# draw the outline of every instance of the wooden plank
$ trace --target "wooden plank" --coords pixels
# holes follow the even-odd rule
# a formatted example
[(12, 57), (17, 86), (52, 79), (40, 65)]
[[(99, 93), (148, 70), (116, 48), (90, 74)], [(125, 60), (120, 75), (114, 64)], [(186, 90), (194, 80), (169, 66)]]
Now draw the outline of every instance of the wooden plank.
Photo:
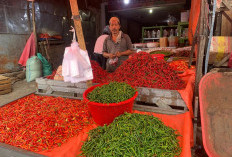
[(49, 96), (58, 97), (62, 97), (66, 98), (75, 99), (81, 100), (84, 98), (81, 96), (70, 96), (59, 94), (49, 94), (38, 92), (34, 93), (40, 95), (45, 96)]
[(46, 79), (45, 79), (41, 77), (42, 78), (36, 78), (35, 82), (38, 84), (47, 84), (46, 81)]
[(196, 142), (197, 137), (196, 139), (197, 135), (197, 126), (198, 116), (198, 112), (199, 108), (198, 110), (199, 104), (199, 98), (197, 97), (195, 97), (194, 113), (194, 146), (196, 146), (196, 144), (197, 140)]
[(153, 104), (159, 103), (160, 99), (164, 100), (162, 101), (169, 105), (176, 106), (186, 107), (186, 105), (184, 101), (182, 100), (184, 99), (179, 98), (181, 99), (170, 98), (164, 97), (148, 96), (141, 95), (139, 94), (136, 99), (136, 101), (140, 101), (148, 103), (155, 103)]
[(229, 18), (231, 21), (232, 17), (232, 13), (228, 11), (224, 11), (226, 12), (222, 12), (222, 21), (221, 26), (222, 24), (221, 31), (221, 36), (228, 36), (232, 35), (231, 32), (232, 34), (232, 25), (230, 21), (229, 22)]
[(52, 80), (44, 78), (37, 78), (36, 81), (37, 84), (44, 84), (56, 86), (69, 87), (85, 88), (86, 89), (87, 87), (86, 82), (73, 83), (69, 82), (60, 81), (56, 80)]
[(221, 60), (221, 61), (214, 65), (215, 67), (219, 67), (223, 65), (224, 63), (228, 61), (230, 57), (230, 53), (225, 57)]
[(66, 87), (52, 86), (48, 85), (44, 85), (38, 84), (37, 89), (38, 89), (37, 91), (41, 89), (42, 90), (44, 90), (49, 91), (45, 93), (51, 94), (51, 93), (56, 91), (65, 92), (76, 93), (83, 94), (86, 89), (76, 88)]
[(9, 89), (3, 90), (0, 91), (0, 95), (7, 94), (11, 92), (12, 90), (10, 87)]
[(9, 84), (10, 83), (11, 85), (11, 79), (8, 77), (6, 77), (2, 75), (0, 75), (0, 85)]
[(181, 99), (181, 97), (178, 91), (174, 90), (169, 90), (161, 89), (151, 88), (141, 87), (136, 88), (138, 89), (138, 93), (141, 95), (151, 95), (159, 97), (175, 98), (177, 98)]
[(1, 75), (0, 76), (0, 81), (8, 80), (9, 78), (5, 76)]
[(67, 92), (71, 92), (76, 93), (83, 94), (86, 89), (73, 88), (63, 87), (51, 86), (52, 90), (55, 91)]
[(222, 2), (228, 10), (232, 13), (232, 7), (230, 6), (230, 2), (228, 3), (227, 1), (223, 0), (222, 1)]
[(46, 89), (46, 94), (52, 94), (54, 90), (50, 87), (52, 86), (48, 86)]
[(8, 89), (11, 89), (12, 87), (11, 83), (6, 83), (8, 84), (0, 84), (0, 91)]
[(134, 110), (144, 111), (148, 112), (152, 112), (166, 114), (173, 115), (185, 113), (187, 111), (182, 110), (166, 109), (164, 109), (156, 107), (142, 105), (134, 104), (133, 107)]

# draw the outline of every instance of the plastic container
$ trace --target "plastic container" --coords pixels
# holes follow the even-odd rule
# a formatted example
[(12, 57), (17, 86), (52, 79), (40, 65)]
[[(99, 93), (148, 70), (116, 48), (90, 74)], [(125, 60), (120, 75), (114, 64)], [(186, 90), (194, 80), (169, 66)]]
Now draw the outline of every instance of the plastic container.
[(153, 48), (158, 47), (159, 43), (157, 42), (150, 42), (146, 43), (146, 44), (148, 48)]
[(171, 35), (168, 39), (169, 45), (169, 47), (177, 47), (178, 45), (178, 37), (172, 36)]
[(163, 37), (161, 38), (160, 39), (160, 47), (167, 47), (168, 45), (168, 38), (167, 37)]
[(113, 122), (114, 119), (120, 115), (125, 113), (126, 112), (131, 113), (133, 108), (134, 101), (138, 94), (137, 90), (135, 94), (132, 98), (118, 103), (112, 103), (106, 104), (93, 102), (89, 101), (87, 97), (88, 93), (89, 93), (97, 87), (104, 85), (105, 84), (98, 84), (87, 89), (83, 94), (83, 99), (88, 102), (88, 108), (92, 116), (94, 121), (98, 124), (102, 126), (105, 124), (107, 125)]
[(155, 58), (162, 60), (164, 60), (165, 55), (163, 54), (152, 54), (152, 57)]
[(231, 95), (232, 91), (232, 72), (210, 72), (204, 76), (201, 80), (199, 86), (199, 92), (200, 112), (201, 116), (202, 134), (203, 144), (206, 151), (209, 157), (232, 157), (232, 131), (231, 133), (232, 124), (231, 120), (232, 118), (231, 109), (232, 99)]

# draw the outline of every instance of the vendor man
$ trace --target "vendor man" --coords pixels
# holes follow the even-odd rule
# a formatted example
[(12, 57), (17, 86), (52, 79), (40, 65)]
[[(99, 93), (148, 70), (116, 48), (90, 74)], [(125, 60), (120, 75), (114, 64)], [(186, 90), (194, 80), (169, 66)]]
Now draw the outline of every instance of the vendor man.
[(104, 42), (103, 49), (103, 56), (107, 58), (106, 69), (108, 72), (112, 72), (116, 70), (116, 68), (120, 66), (124, 60), (128, 59), (128, 56), (133, 53), (132, 45), (130, 37), (126, 34), (125, 34), (121, 31), (120, 30), (120, 22), (118, 18), (116, 17), (112, 17), (109, 22), (109, 26), (111, 33), (111, 35), (106, 38)]

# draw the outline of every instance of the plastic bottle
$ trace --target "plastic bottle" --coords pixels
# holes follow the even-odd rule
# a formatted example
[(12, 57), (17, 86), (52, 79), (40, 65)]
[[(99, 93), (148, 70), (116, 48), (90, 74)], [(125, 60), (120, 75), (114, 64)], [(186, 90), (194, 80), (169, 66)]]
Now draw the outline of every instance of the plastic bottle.
[(164, 29), (163, 33), (163, 37), (167, 37), (168, 35), (168, 33), (166, 29)]
[(160, 30), (158, 30), (157, 33), (157, 38), (160, 38)]
[(170, 31), (170, 37), (173, 36), (174, 36), (174, 30), (172, 28)]
[(152, 38), (156, 38), (156, 31), (154, 29), (152, 32)]
[(151, 34), (150, 31), (147, 31), (147, 38), (151, 38)]
[(178, 36), (178, 29), (175, 29), (175, 36)]
[(147, 38), (147, 32), (148, 31), (144, 30), (144, 38)]

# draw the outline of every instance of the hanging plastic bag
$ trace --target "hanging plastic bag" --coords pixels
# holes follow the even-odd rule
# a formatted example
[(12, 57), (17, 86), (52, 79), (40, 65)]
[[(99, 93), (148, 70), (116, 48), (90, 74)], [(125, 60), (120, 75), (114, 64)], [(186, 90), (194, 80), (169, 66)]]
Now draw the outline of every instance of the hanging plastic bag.
[(115, 66), (117, 66), (118, 61), (118, 57), (116, 57), (112, 59), (109, 59), (109, 64)]
[(91, 66), (89, 58), (87, 51), (84, 51), (80, 49), (78, 44), (75, 38), (75, 31), (73, 30), (74, 32), (73, 37), (73, 41), (70, 47), (66, 47), (65, 50), (62, 66), (62, 76), (64, 77), (64, 81), (67, 82), (77, 83), (79, 82), (88, 80), (93, 79), (93, 75)]

